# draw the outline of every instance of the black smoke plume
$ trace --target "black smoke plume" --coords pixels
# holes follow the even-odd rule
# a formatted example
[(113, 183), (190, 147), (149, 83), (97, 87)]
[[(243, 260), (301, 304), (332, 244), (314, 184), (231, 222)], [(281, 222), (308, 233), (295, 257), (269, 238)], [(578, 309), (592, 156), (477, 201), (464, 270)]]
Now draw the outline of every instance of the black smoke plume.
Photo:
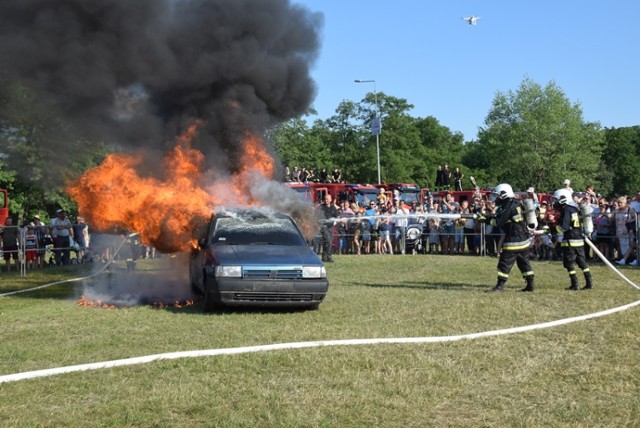
[(48, 101), (87, 137), (119, 145), (122, 149), (143, 147), (163, 152), (192, 119), (203, 119), (204, 124), (193, 147), (204, 152), (211, 166), (223, 165), (232, 172), (241, 160), (235, 156), (243, 133), (248, 130), (261, 135), (266, 127), (305, 112), (316, 93), (309, 72), (319, 49), (319, 31), (323, 16), (283, 0), (8, 0), (0, 2), (0, 72), (35, 91), (42, 99)]

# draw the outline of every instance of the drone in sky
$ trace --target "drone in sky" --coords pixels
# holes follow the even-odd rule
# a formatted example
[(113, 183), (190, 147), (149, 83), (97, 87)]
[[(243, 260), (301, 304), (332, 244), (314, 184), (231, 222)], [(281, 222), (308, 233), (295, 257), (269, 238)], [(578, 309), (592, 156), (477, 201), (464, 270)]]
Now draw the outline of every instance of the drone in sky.
[(480, 17), (472, 16), (469, 17), (462, 17), (462, 19), (466, 21), (469, 25), (476, 25), (478, 19), (479, 21)]

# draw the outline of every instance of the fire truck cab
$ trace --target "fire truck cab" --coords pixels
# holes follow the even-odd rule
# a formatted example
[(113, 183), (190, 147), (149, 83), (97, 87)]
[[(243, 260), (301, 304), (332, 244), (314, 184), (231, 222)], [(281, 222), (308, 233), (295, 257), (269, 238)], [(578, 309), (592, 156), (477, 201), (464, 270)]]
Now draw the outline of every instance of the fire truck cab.
[(310, 183), (313, 190), (313, 199), (316, 204), (319, 204), (323, 202), (324, 198), (327, 193), (331, 195), (334, 201), (341, 201), (345, 200), (351, 202), (350, 193), (349, 189), (347, 184), (341, 183)]
[(375, 201), (378, 194), (379, 190), (376, 186), (364, 184), (330, 183), (310, 183), (312, 190), (314, 203), (319, 204), (323, 202), (324, 196), (328, 193), (332, 196), (333, 200), (339, 202), (346, 201), (350, 203), (355, 203), (359, 206), (363, 207), (368, 206), (370, 201)]
[(346, 186), (349, 197), (349, 202), (355, 202), (358, 206), (363, 207), (368, 207), (371, 201), (376, 201), (379, 193), (379, 189), (375, 186), (372, 185), (350, 184)]
[(0, 225), (4, 225), (6, 219), (9, 215), (9, 204), (8, 191), (5, 189), (0, 189)]
[(315, 202), (313, 189), (309, 183), (293, 182), (285, 182), (284, 185), (288, 187), (297, 192), (300, 197), (306, 202), (312, 204)]
[[(472, 202), (473, 198), (476, 193), (476, 190), (465, 190), (461, 191), (441, 191), (433, 193), (434, 199), (439, 200), (443, 199), (447, 194), (451, 194), (455, 201), (459, 203), (463, 201), (467, 201)], [(489, 200), (491, 191), (486, 189), (481, 189), (477, 192), (479, 192), (484, 200)]]
[(399, 193), (399, 198), (405, 201), (409, 205), (413, 202), (420, 204), (422, 201), (422, 195), (421, 188), (415, 184), (401, 183), (393, 183), (389, 184), (385, 184), (375, 185), (379, 188), (384, 188), (392, 193), (397, 190)]

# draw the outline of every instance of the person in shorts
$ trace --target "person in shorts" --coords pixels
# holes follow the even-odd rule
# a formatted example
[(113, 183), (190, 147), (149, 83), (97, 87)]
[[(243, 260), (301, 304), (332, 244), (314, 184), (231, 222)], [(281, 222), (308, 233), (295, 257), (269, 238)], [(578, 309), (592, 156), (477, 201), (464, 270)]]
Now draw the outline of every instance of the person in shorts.
[(18, 227), (14, 226), (11, 217), (7, 217), (4, 226), (0, 232), (0, 237), (2, 241), (3, 258), (4, 258), (7, 268), (7, 272), (11, 271), (11, 259), (13, 259), (16, 270), (20, 269), (19, 253), (18, 251), (19, 239), (20, 233)]
[(35, 232), (35, 225), (31, 223), (27, 225), (25, 236), (25, 268), (33, 268), (37, 266), (38, 256), (38, 238)]

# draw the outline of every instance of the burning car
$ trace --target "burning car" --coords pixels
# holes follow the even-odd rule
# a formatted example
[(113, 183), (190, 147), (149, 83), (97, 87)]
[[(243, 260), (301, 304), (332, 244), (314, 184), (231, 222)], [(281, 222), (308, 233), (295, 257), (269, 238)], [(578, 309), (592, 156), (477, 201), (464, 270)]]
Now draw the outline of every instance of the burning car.
[(248, 208), (232, 210), (222, 210), (213, 215), (204, 236), (199, 239), (198, 248), (193, 250), (190, 259), (190, 281), (195, 291), (204, 294), (204, 311), (209, 312), (222, 305), (238, 306), (287, 307), (302, 307), (317, 309), (328, 291), (328, 282), (325, 268), (319, 258), (308, 245), (295, 221), (290, 216), (259, 208)]

